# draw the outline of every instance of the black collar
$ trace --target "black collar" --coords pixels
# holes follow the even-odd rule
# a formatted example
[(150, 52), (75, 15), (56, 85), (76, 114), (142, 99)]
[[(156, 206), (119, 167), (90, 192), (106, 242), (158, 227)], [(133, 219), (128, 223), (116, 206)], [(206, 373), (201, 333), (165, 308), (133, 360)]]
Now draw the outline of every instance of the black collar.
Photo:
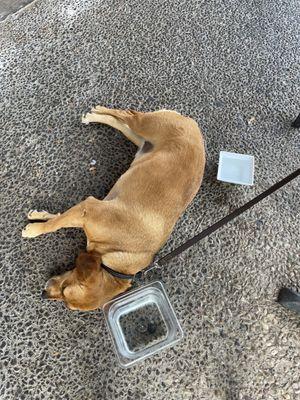
[(138, 272), (135, 274), (124, 274), (120, 272), (114, 270), (107, 266), (102, 263), (101, 262), (101, 267), (105, 270), (111, 275), (117, 278), (127, 280), (134, 280), (138, 279), (142, 276), (143, 272), (142, 271)]

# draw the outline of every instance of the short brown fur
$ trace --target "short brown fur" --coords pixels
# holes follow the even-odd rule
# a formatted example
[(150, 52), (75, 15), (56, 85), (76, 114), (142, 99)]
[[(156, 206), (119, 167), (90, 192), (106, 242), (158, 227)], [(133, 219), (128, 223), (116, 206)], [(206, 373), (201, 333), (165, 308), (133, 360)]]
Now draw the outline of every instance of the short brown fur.
[(98, 106), (83, 118), (84, 123), (96, 122), (106, 124), (120, 130), (125, 136), (139, 147), (139, 151), (127, 172), (123, 174), (103, 201), (90, 196), (64, 213), (55, 215), (44, 212), (31, 211), (27, 217), (32, 220), (42, 220), (46, 222), (30, 223), (22, 232), (23, 237), (31, 238), (63, 228), (74, 227), (83, 228), (87, 237), (87, 252), (78, 255), (74, 269), (51, 279), (46, 286), (46, 295), (48, 299), (63, 300), (70, 309), (87, 310), (96, 309), (110, 299), (128, 289), (132, 285), (128, 281), (115, 278), (101, 268), (101, 262), (117, 271), (128, 274), (133, 274), (147, 267), (151, 262), (156, 252), (164, 245), (173, 229), (176, 222), (198, 191), (202, 180), (205, 163), (205, 155), (203, 139), (197, 123), (192, 119), (171, 111), (164, 110), (146, 113), (132, 111), (114, 110)]

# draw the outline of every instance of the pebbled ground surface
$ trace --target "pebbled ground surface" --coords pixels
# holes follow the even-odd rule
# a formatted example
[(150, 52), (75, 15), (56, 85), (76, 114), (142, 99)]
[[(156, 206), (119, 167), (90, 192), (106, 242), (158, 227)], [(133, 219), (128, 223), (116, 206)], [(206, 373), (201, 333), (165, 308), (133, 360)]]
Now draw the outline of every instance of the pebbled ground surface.
[(0, 21), (4, 20), (8, 16), (18, 11), (24, 7), (32, 2), (34, 0), (1, 0), (0, 3)]
[[(118, 177), (129, 165), (135, 151), (134, 146), (114, 130), (103, 126), (81, 126), (81, 114), (94, 104), (143, 110), (171, 108), (194, 117), (202, 127), (207, 147), (207, 168), (202, 188), (193, 203), (182, 217), (162, 254), (167, 252), (299, 167), (299, 132), (289, 126), (300, 110), (299, 62), (300, 14), (299, 2), (292, 0), (267, 1), (156, 1), (38, 0), (22, 11), (9, 17), (0, 24), (0, 125), (1, 132), (0, 162), (0, 288), (0, 394), (1, 400), (97, 400), (102, 399), (235, 400), (296, 400), (300, 398), (300, 317), (285, 310), (275, 303), (278, 290), (284, 285), (298, 290), (300, 285), (299, 204), (299, 178), (169, 264), (163, 271), (154, 273), (146, 279), (162, 279), (185, 332), (185, 339), (174, 348), (155, 356), (128, 370), (121, 369), (117, 363), (101, 310), (89, 313), (69, 312), (62, 304), (45, 302), (40, 299), (41, 290), (51, 274), (71, 268), (79, 249), (85, 246), (84, 234), (76, 230), (66, 230), (33, 240), (23, 240), (20, 235), (28, 209), (39, 208), (55, 212), (63, 211), (89, 195), (103, 197)], [(256, 162), (254, 187), (233, 186), (216, 181), (217, 160), (220, 149), (253, 154)], [(90, 170), (91, 159), (96, 160), (96, 173)]]

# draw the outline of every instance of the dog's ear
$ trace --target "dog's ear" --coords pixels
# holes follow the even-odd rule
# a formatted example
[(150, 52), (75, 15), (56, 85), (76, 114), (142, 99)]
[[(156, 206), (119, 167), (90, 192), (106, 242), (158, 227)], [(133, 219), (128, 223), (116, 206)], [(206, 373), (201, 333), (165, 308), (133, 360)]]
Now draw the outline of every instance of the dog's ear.
[(76, 260), (76, 269), (78, 278), (83, 281), (86, 280), (92, 276), (94, 272), (96, 272), (100, 269), (101, 257), (100, 255), (94, 252), (84, 252), (80, 253)]

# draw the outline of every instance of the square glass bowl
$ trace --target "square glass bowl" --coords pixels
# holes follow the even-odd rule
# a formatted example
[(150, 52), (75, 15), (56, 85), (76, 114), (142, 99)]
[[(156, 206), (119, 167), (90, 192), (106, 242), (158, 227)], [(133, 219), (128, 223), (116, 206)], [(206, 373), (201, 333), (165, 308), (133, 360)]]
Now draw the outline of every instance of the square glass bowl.
[(254, 157), (251, 155), (235, 153), (220, 151), (217, 179), (221, 181), (238, 184), (245, 185), (253, 185), (254, 181)]
[(183, 338), (183, 332), (161, 282), (158, 281), (150, 284), (124, 294), (112, 300), (104, 305), (103, 309), (108, 328), (112, 338), (117, 356), (122, 367), (128, 367), (164, 349), (173, 345)]

